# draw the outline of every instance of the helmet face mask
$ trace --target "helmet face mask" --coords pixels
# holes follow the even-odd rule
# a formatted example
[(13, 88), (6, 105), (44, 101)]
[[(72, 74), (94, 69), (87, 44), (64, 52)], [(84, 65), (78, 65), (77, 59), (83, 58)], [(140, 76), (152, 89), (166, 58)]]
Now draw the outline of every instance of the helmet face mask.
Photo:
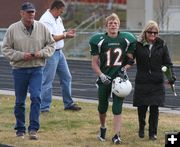
[(132, 85), (130, 81), (128, 80), (122, 79), (121, 77), (117, 77), (113, 80), (112, 85), (112, 93), (119, 97), (124, 98), (129, 95), (132, 89)]

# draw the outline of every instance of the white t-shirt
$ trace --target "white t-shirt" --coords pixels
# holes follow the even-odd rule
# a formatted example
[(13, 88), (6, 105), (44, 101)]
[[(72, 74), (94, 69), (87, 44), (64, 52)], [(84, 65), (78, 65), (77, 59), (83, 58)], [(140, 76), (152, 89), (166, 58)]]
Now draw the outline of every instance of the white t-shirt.
[[(50, 13), (49, 8), (41, 17), (39, 21), (43, 23), (48, 29), (52, 35), (63, 35), (63, 33), (65, 30), (62, 20), (60, 17), (60, 16), (57, 18), (56, 18)], [(61, 40), (56, 42), (56, 49), (60, 49), (64, 47), (64, 41), (63, 39)]]

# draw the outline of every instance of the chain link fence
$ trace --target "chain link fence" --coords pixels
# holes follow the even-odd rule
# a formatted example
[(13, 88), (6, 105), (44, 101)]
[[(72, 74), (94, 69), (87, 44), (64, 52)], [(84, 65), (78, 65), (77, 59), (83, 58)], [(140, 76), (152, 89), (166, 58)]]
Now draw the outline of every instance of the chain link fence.
[[(65, 45), (64, 49), (63, 49), (65, 53), (67, 58), (78, 58), (87, 59), (91, 59), (91, 56), (89, 50), (89, 40), (92, 35), (97, 32), (89, 31), (91, 32), (83, 32), (79, 31), (77, 34), (76, 38), (70, 39), (69, 40), (65, 40)], [(169, 49), (170, 55), (174, 64), (180, 64), (180, 57), (179, 59), (180, 53), (180, 32), (163, 32), (165, 33), (160, 33), (160, 37), (164, 39), (165, 40), (167, 45)], [(137, 31), (130, 31), (133, 33), (137, 36), (141, 33)]]
[[(91, 58), (91, 56), (89, 50), (89, 40), (91, 36), (95, 33), (93, 30), (85, 32), (78, 30), (77, 32), (77, 36), (74, 38), (65, 40), (65, 46), (63, 50), (67, 58), (75, 59), (79, 58), (85, 60), (90, 60)], [(164, 33), (160, 33), (160, 37), (162, 37), (166, 42), (168, 46), (171, 57), (174, 64), (180, 65), (180, 57), (179, 59), (180, 53), (180, 32), (162, 32)], [(2, 46), (2, 42), (6, 29), (0, 29), (0, 50)], [(130, 31), (133, 33), (138, 36), (140, 33), (141, 32), (135, 31)], [(99, 32), (104, 31), (100, 29), (97, 31)], [(0, 52), (0, 56), (2, 56), (1, 51)]]

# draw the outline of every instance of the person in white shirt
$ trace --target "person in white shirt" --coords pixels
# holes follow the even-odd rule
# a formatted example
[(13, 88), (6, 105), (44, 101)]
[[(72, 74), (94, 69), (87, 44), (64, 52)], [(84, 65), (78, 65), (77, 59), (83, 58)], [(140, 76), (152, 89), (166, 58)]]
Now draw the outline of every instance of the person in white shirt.
[(65, 3), (61, 0), (57, 0), (53, 1), (50, 7), (41, 17), (39, 21), (43, 23), (48, 29), (56, 42), (56, 48), (55, 52), (52, 57), (47, 60), (46, 65), (43, 71), (42, 91), (41, 96), (42, 94), (41, 112), (48, 112), (50, 111), (50, 107), (52, 100), (52, 94), (53, 82), (56, 72), (58, 75), (60, 80), (60, 84), (62, 91), (62, 96), (64, 104), (64, 110), (71, 110), (76, 111), (81, 110), (81, 107), (74, 103), (72, 98), (71, 95), (71, 86), (72, 78), (66, 59), (62, 50), (64, 46), (64, 39), (71, 38), (75, 37), (76, 33), (77, 32), (73, 29), (66, 31), (65, 30), (62, 20), (60, 16), (64, 11), (65, 7)]

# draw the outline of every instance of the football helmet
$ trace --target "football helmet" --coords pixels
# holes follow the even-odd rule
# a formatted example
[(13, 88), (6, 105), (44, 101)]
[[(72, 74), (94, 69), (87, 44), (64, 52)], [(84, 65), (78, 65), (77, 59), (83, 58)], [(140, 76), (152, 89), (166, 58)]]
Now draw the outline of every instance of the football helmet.
[(117, 77), (113, 80), (112, 85), (112, 93), (113, 93), (117, 96), (123, 98), (129, 95), (132, 89), (132, 85), (130, 81), (127, 79), (128, 80), (124, 79), (120, 78), (122, 77)]

